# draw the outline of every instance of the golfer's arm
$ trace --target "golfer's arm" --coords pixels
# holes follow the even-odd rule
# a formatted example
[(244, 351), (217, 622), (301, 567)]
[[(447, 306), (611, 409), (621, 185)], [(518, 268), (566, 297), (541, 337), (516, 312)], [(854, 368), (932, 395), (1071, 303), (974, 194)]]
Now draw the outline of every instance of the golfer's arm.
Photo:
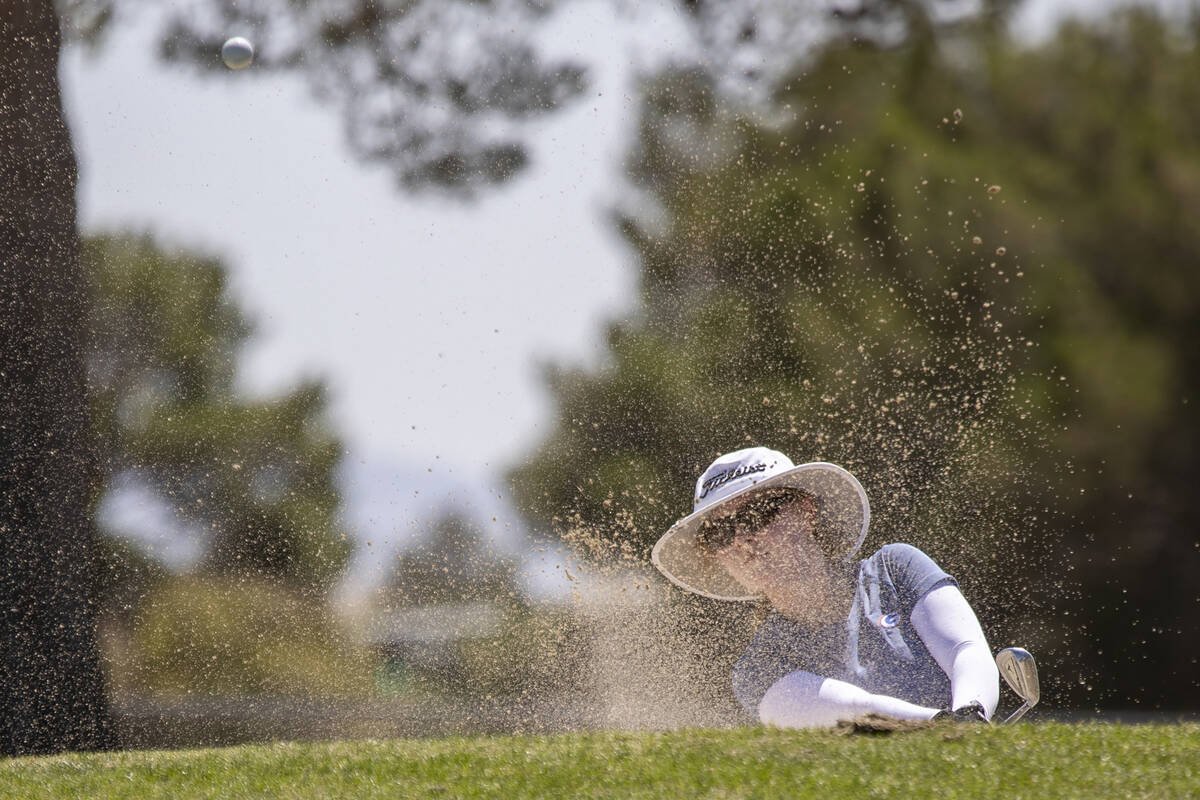
[(911, 622), (932, 656), (951, 680), (951, 709), (957, 709), (973, 701), (979, 702), (985, 709), (989, 720), (995, 710), (999, 694), (999, 674), (984, 634), (972, 609), (957, 587), (952, 585), (944, 585), (930, 591), (915, 604), (911, 613)]
[(924, 720), (932, 718), (939, 709), (927, 708), (885, 695), (872, 694), (853, 684), (803, 671), (795, 671), (783, 677), (770, 687), (758, 706), (758, 717), (763, 724), (792, 728), (834, 726), (839, 720), (847, 720), (870, 713), (874, 713), (902, 719)]

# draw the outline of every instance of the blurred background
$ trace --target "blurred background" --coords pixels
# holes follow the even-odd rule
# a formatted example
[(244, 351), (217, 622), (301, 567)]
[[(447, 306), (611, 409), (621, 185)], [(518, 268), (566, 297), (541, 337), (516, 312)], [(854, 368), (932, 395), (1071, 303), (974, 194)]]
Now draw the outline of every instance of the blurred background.
[[(1189, 715), (1200, 709), (1200, 515), (1189, 501), (1197, 479), (1200, 210), (1200, 9), (1190, 2), (1052, 3), (1045, 0), (661, 0), (328, 0), (23, 1), (4, 26), (5, 219), (4, 440), (5, 753), (87, 746), (179, 746), (265, 739), (748, 724), (730, 695), (728, 670), (754, 630), (755, 610), (683, 596), (649, 567), (649, 547), (689, 506), (694, 479), (717, 454), (753, 444), (846, 466), (873, 500), (868, 551), (892, 540), (920, 545), (960, 580), (995, 648), (1024, 645), (1040, 660), (1044, 716)], [(255, 64), (237, 72), (220, 63), (221, 42), (238, 34), (255, 43)]]

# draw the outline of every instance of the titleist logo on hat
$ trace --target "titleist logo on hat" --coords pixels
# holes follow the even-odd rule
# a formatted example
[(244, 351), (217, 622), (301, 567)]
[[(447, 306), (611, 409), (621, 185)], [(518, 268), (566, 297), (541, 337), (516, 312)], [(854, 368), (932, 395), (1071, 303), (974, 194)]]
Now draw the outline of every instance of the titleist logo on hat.
[(792, 462), (782, 453), (763, 447), (751, 447), (726, 454), (712, 463), (696, 481), (692, 513), (697, 513), (732, 496), (793, 467)]
[(713, 490), (720, 487), (732, 480), (754, 473), (764, 472), (769, 466), (765, 462), (754, 465), (743, 465), (730, 470), (723, 471), (705, 480), (702, 484), (702, 489), (697, 499), (703, 499)]

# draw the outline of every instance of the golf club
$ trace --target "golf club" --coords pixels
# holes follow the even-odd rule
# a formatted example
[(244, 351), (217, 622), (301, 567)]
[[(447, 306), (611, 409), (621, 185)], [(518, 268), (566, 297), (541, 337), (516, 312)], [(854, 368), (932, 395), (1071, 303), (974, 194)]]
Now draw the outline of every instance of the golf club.
[(1040, 690), (1037, 667), (1033, 657), (1027, 650), (1016, 647), (1009, 647), (998, 652), (995, 658), (998, 669), (1008, 685), (1018, 696), (1023, 701), (1022, 705), (1005, 720), (1005, 724), (1010, 724), (1016, 721), (1040, 701)]

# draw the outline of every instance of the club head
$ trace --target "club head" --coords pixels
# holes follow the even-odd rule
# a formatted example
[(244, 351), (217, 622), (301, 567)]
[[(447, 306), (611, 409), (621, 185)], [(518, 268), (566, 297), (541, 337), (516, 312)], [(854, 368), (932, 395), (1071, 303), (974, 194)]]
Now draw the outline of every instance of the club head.
[(1040, 701), (1040, 690), (1037, 667), (1033, 657), (1026, 649), (1011, 647), (1002, 650), (996, 654), (996, 663), (999, 671), (1009, 686), (1030, 709)]

